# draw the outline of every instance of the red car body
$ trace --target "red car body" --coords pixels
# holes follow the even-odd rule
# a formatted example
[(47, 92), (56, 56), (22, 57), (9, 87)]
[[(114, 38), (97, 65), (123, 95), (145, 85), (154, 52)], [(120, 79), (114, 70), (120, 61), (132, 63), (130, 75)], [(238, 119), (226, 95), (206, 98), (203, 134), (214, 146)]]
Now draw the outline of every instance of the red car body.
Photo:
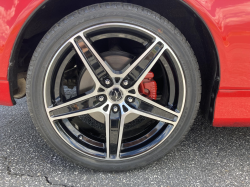
[[(226, 126), (238, 127), (241, 126), (250, 126), (250, 7), (250, 0), (229, 0), (225, 1), (219, 0), (183, 0), (201, 19), (205, 24), (210, 32), (216, 46), (219, 60), (220, 72), (220, 83), (215, 105), (213, 125), (217, 127)], [(12, 64), (9, 63), (12, 52), (19, 34), (23, 26), (28, 19), (45, 0), (10, 0), (0, 2), (0, 82), (0, 104), (3, 105), (12, 106), (13, 102), (10, 91), (8, 69)]]

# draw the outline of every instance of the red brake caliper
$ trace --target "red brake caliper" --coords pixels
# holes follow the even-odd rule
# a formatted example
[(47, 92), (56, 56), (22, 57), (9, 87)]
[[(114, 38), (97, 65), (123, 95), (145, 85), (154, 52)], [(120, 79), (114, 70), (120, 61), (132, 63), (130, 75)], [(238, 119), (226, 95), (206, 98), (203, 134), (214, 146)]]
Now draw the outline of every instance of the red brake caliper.
[(154, 78), (154, 73), (150, 71), (149, 73), (148, 71), (148, 73), (140, 84), (139, 86), (139, 90), (140, 94), (146, 96), (150, 99), (156, 100), (157, 96), (157, 83), (154, 81), (153, 76)]

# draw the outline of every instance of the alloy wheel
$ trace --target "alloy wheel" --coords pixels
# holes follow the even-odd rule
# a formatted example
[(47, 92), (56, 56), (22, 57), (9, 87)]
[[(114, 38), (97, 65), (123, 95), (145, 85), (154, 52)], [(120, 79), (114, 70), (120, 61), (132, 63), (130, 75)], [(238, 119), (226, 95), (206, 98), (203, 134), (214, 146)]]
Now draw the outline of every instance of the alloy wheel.
[[(186, 93), (185, 80), (183, 72), (178, 59), (168, 44), (150, 31), (135, 25), (119, 23), (108, 23), (94, 26), (76, 34), (61, 46), (50, 63), (44, 82), (44, 103), (48, 118), (58, 135), (71, 147), (83, 154), (100, 159), (112, 160), (129, 159), (146, 153), (152, 151), (166, 139), (177, 125), (182, 113), (185, 102)], [(157, 78), (157, 73), (162, 75), (156, 80), (158, 88), (157, 98), (153, 99), (139, 91), (140, 85), (151, 70)], [(109, 41), (111, 46), (108, 51), (103, 50), (101, 41)], [(163, 67), (163, 72), (158, 72), (156, 66)], [(132, 49), (135, 53), (129, 53)], [(120, 63), (119, 67), (116, 65)]]

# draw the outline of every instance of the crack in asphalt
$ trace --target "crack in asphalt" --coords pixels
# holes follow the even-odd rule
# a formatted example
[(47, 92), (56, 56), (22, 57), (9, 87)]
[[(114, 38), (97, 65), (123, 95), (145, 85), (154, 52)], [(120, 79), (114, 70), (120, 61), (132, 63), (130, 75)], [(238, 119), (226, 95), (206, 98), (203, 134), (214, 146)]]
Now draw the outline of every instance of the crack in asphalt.
[(38, 178), (44, 178), (46, 182), (50, 185), (56, 186), (67, 187), (73, 187), (75, 186), (70, 186), (63, 184), (57, 184), (53, 183), (50, 181), (48, 176), (35, 176), (27, 174), (23, 174), (13, 173), (11, 170), (11, 165), (10, 167), (11, 161), (8, 160), (8, 157), (2, 156), (4, 157), (0, 157), (3, 158), (5, 160), (6, 166), (6, 173), (11, 176), (13, 176), (24, 177), (24, 176), (33, 178), (37, 177)]
[(73, 187), (75, 186), (71, 186), (60, 184), (55, 184), (49, 181), (49, 178), (46, 176), (44, 176), (46, 180), (47, 183), (51, 185), (57, 185), (65, 187)]

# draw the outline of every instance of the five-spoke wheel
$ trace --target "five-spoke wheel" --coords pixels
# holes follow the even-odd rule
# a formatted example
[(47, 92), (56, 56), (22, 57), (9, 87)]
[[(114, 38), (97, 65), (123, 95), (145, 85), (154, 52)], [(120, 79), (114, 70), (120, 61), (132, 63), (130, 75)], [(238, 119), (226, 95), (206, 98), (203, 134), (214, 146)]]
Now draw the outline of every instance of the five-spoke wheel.
[[(58, 24), (58, 28), (51, 30), (38, 47), (31, 63), (30, 72), (28, 84), (32, 84), (27, 96), (31, 99), (30, 107), (31, 113), (35, 113), (34, 120), (42, 134), (55, 149), (68, 158), (92, 168), (110, 170), (121, 170), (128, 169), (143, 165), (158, 158), (175, 145), (187, 131), (197, 112), (200, 95), (199, 73), (190, 48), (165, 24), (166, 33), (163, 33), (149, 21), (155, 20), (159, 26), (161, 21), (147, 15), (142, 11), (141, 21), (147, 23), (148, 27), (138, 23), (136, 24), (124, 15), (129, 12), (134, 20), (138, 20), (137, 13), (132, 9), (126, 9), (125, 3), (122, 9), (112, 9), (116, 14), (111, 13), (109, 8), (98, 7), (105, 14), (92, 17), (93, 11), (76, 16), (67, 22), (63, 20)], [(144, 18), (148, 17), (148, 22)], [(120, 18), (125, 18), (122, 22)]]

